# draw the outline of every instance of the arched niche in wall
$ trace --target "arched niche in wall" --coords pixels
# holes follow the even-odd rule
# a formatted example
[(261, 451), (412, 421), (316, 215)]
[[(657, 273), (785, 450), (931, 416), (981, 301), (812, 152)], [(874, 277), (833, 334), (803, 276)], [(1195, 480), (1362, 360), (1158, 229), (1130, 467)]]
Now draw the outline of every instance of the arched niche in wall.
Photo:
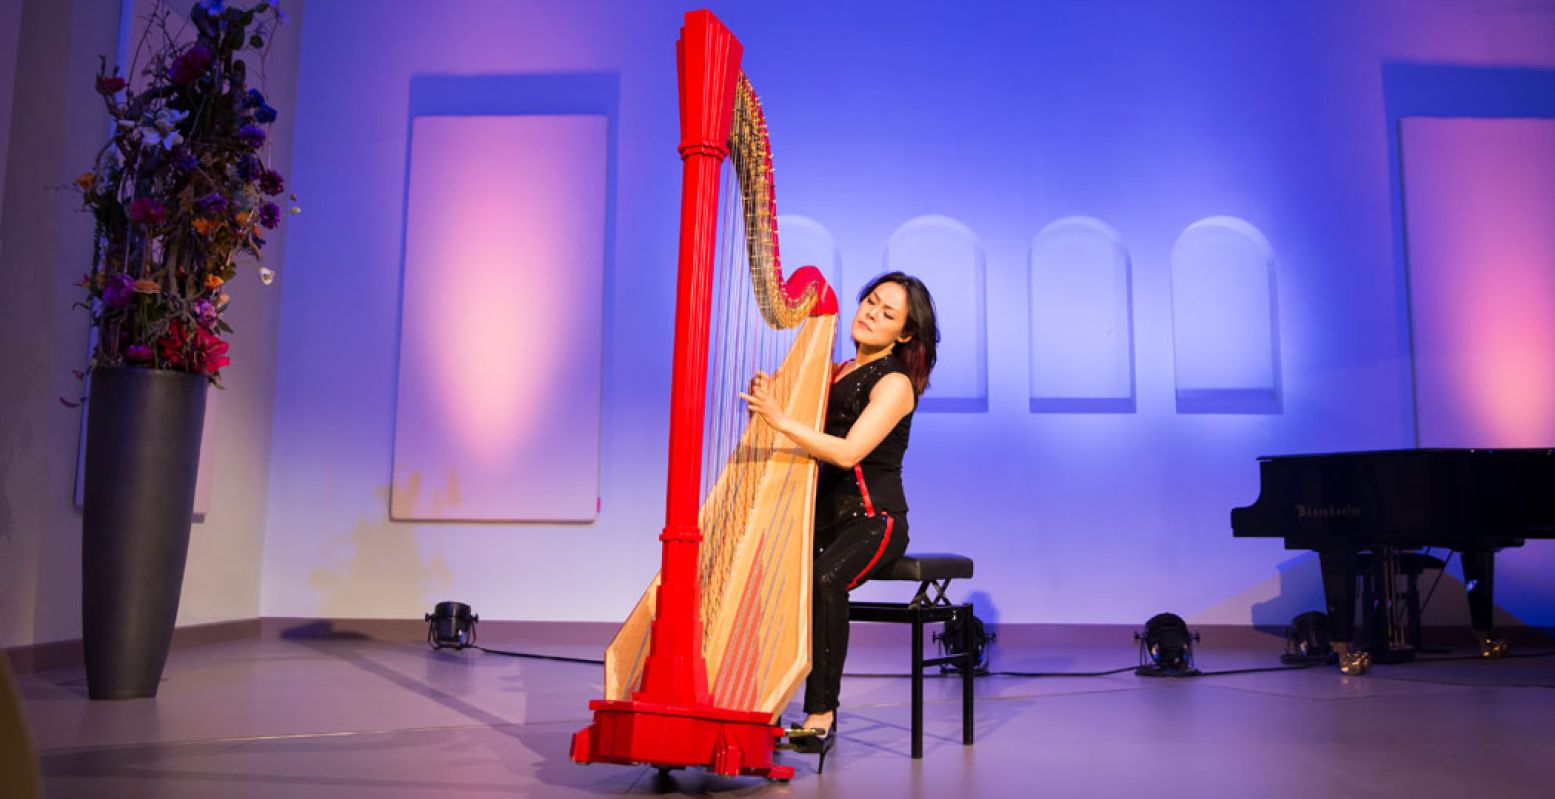
[(1172, 249), (1171, 262), (1174, 360), (1177, 411), (1183, 413), (1280, 413), (1282, 399), (1274, 252), (1266, 237), (1254, 225), (1233, 216), (1216, 216), (1197, 221), (1184, 230)]
[(1073, 215), (1058, 220), (1043, 228), (1032, 240), (1028, 263), (1030, 370), (1030, 412), (1132, 413), (1136, 410), (1130, 255), (1116, 230), (1099, 219)]
[[(619, 78), (605, 73), (414, 75), (410, 82), (406, 144), (398, 358), (389, 518), (398, 521), (593, 523), (600, 508), (607, 291), (612, 271), (615, 162)], [(491, 359), (470, 342), (526, 341), (523, 358)]]
[[(804, 266), (814, 266), (820, 270), (837, 295), (841, 313), (845, 316), (851, 314), (853, 308), (841, 285), (842, 272), (840, 252), (830, 231), (817, 220), (803, 215), (780, 214), (777, 218), (780, 253), (785, 277)], [(852, 346), (847, 336), (846, 319), (840, 319), (835, 351), (838, 361), (852, 356)]]
[(988, 411), (986, 342), (985, 293), (986, 256), (983, 245), (970, 228), (955, 219), (938, 215), (926, 215), (911, 219), (896, 229), (888, 240), (884, 260), (885, 271), (899, 270), (920, 278), (934, 296), (942, 340), (931, 385), (919, 404), (922, 411), (983, 412)]

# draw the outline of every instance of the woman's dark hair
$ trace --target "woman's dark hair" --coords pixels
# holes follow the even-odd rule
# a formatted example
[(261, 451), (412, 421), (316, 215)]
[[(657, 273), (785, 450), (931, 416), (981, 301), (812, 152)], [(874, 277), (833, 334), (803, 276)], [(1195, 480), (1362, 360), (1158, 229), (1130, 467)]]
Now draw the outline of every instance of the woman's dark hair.
[(922, 395), (929, 385), (929, 376), (937, 360), (937, 345), (940, 339), (933, 299), (923, 281), (897, 270), (875, 277), (857, 296), (860, 302), (883, 283), (890, 282), (901, 286), (907, 295), (907, 309), (903, 332), (911, 337), (905, 342), (896, 342), (892, 353), (903, 362), (916, 395)]

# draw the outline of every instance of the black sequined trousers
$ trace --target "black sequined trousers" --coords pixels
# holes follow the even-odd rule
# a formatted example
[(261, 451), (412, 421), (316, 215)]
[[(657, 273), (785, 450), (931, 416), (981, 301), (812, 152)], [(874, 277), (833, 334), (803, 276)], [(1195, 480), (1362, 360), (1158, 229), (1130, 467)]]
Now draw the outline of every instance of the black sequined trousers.
[(848, 644), (848, 592), (879, 572), (882, 568), (905, 553), (908, 539), (906, 517), (880, 512), (870, 515), (858, 512), (817, 530), (815, 536), (816, 553), (813, 578), (812, 641), (812, 667), (806, 683), (804, 709), (806, 713), (824, 713), (837, 709), (844, 661)]

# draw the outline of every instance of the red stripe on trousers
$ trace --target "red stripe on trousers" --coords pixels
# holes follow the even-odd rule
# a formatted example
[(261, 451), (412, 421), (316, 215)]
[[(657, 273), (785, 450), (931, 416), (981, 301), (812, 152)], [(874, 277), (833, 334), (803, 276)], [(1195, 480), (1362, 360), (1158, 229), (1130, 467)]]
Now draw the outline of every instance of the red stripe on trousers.
[(867, 516), (873, 517), (875, 513), (860, 464), (855, 464), (854, 471), (864, 504)]
[(846, 590), (852, 590), (877, 563), (889, 544), (891, 532), (895, 519), (888, 514), (883, 514), (887, 520), (882, 542), (874, 556), (854, 580), (848, 585)]

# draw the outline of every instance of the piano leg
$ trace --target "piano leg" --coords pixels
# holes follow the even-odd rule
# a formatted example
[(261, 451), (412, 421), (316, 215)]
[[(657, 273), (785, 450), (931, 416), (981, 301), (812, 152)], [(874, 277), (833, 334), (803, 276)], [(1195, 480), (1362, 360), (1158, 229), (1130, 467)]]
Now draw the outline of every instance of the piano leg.
[(1336, 644), (1340, 643), (1349, 644), (1353, 642), (1355, 630), (1355, 585), (1356, 575), (1353, 551), (1348, 549), (1323, 549), (1318, 552), (1332, 640)]
[(1508, 652), (1507, 641), (1493, 638), (1494, 551), (1463, 551), (1460, 556), (1467, 591), (1472, 627), (1481, 649), (1481, 656), (1488, 658), (1500, 658)]
[(1366, 652), (1361, 650), (1352, 651), (1355, 631), (1355, 554), (1353, 550), (1342, 548), (1326, 548), (1318, 550), (1332, 643), (1338, 657), (1341, 672), (1350, 675), (1364, 674), (1369, 670), (1370, 659)]

